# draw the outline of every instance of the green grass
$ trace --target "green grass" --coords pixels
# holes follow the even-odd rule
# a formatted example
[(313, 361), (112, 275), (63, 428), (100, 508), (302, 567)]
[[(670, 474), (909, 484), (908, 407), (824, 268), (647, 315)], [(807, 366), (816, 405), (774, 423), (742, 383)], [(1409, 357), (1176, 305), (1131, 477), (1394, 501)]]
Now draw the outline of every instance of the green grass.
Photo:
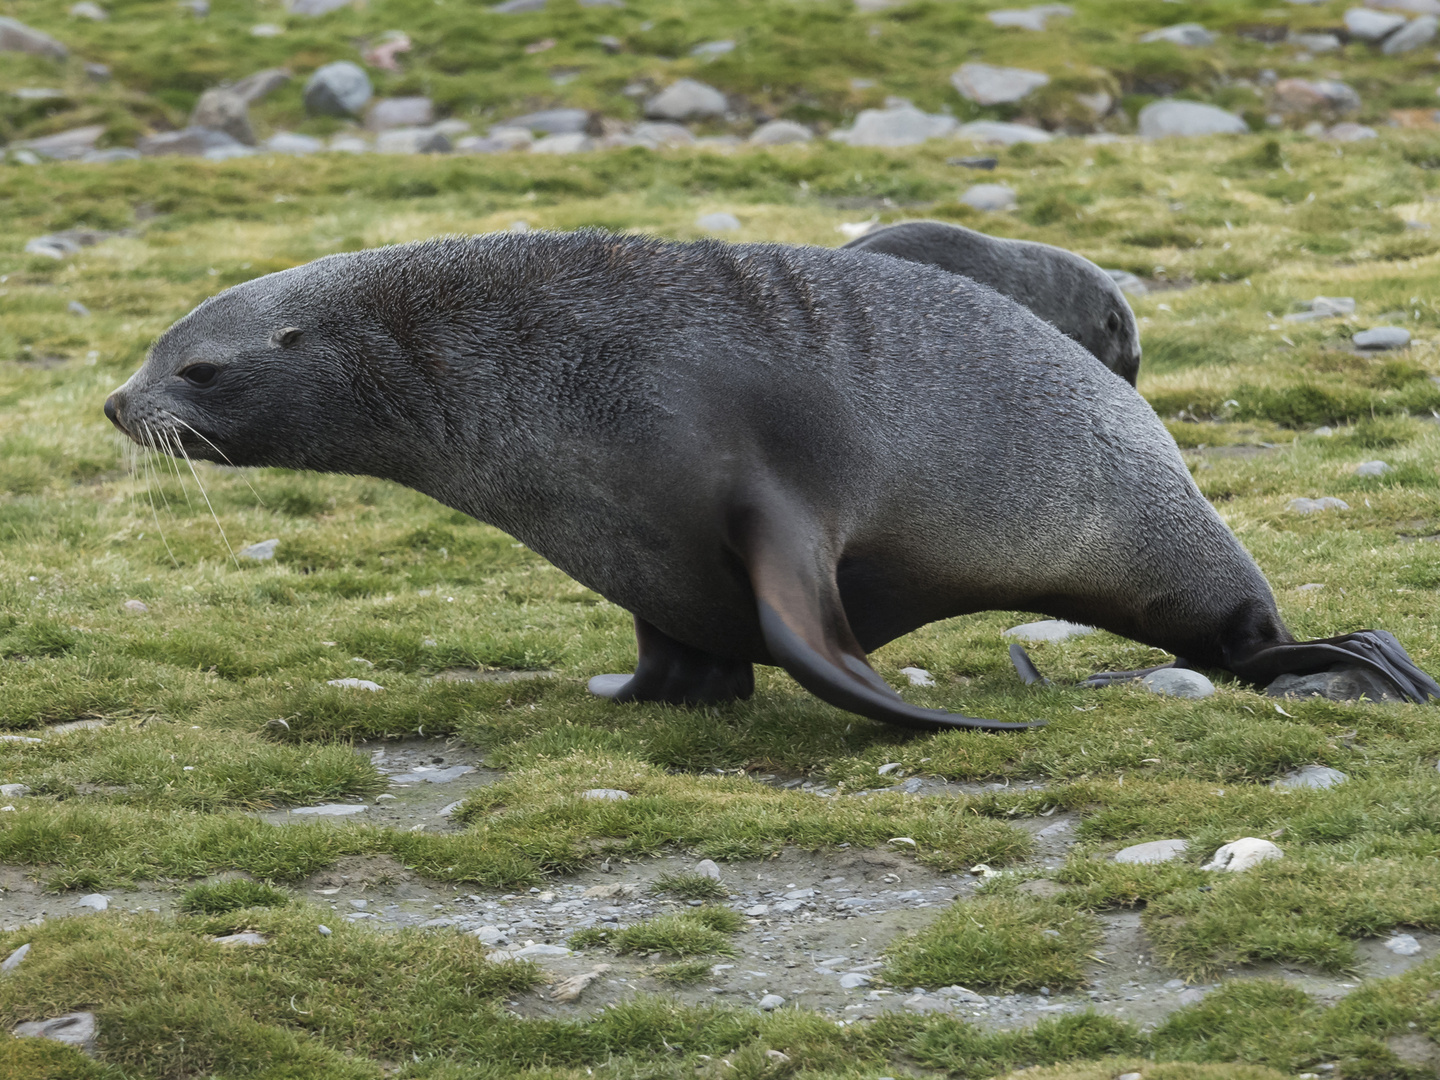
[[(713, 955), (733, 955), (734, 949), (727, 936), (739, 932), (745, 925), (744, 917), (728, 907), (706, 906), (700, 908), (662, 915), (613, 931), (593, 928), (580, 931), (571, 938), (572, 945), (581, 949), (605, 944), (619, 954), (633, 953), (640, 954), (649, 953), (664, 954), (678, 958)], [(679, 981), (697, 978), (696, 968), (677, 964), (667, 971), (667, 977)]]
[(292, 902), (288, 893), (262, 883), (243, 879), (235, 879), (214, 884), (201, 884), (186, 890), (178, 906), (179, 910), (187, 914), (217, 915), (252, 907), (282, 907)]
[(727, 896), (728, 892), (722, 884), (714, 879), (698, 873), (666, 873), (658, 876), (651, 886), (651, 891), (660, 894), (667, 894), (683, 900), (719, 901)]

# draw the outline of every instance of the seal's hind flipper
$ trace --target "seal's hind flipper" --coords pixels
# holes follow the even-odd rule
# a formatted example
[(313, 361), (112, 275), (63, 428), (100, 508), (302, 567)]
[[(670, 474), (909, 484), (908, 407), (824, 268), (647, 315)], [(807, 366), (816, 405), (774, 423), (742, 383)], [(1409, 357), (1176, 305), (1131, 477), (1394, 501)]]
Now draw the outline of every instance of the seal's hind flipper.
[(1403, 700), (1421, 704), (1440, 699), (1440, 684), (1416, 665), (1395, 637), (1386, 631), (1370, 630), (1330, 638), (1269, 646), (1243, 659), (1231, 659), (1228, 666), (1238, 676), (1259, 685), (1267, 685), (1279, 676), (1287, 674), (1306, 675), (1349, 667), (1360, 667), (1376, 673), (1393, 683)]
[(709, 705), (750, 698), (754, 688), (753, 669), (751, 663), (717, 656), (678, 641), (636, 615), (634, 619), (638, 651), (638, 664), (633, 675), (596, 675), (586, 684), (590, 693), (620, 702), (653, 702), (677, 705)]
[(846, 619), (835, 576), (835, 565), (804, 549), (793, 528), (767, 528), (759, 522), (744, 539), (747, 566), (756, 597), (762, 633), (771, 659), (811, 693), (835, 706), (886, 723), (921, 729), (976, 728), (995, 730), (1022, 730), (1042, 725), (982, 719), (909, 705), (871, 668)]

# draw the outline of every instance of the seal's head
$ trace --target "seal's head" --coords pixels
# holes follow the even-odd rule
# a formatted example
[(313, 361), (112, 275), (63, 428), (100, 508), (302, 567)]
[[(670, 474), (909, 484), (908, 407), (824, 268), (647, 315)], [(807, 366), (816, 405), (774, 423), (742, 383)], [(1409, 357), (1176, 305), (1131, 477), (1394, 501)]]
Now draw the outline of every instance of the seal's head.
[(1076, 334), (1075, 339), (1092, 350), (1101, 363), (1133, 386), (1137, 381), (1142, 352), (1138, 325), (1133, 312), (1122, 291), (1116, 286), (1102, 294), (1101, 303), (1091, 317), (1092, 329), (1082, 338)]

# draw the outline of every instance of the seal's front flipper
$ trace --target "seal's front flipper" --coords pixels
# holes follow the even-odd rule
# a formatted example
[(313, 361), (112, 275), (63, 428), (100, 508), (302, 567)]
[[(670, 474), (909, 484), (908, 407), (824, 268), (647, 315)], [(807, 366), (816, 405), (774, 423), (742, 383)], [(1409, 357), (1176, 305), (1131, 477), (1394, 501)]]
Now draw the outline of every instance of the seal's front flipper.
[(1049, 685), (1051, 681), (1040, 673), (1022, 646), (1017, 643), (1012, 643), (1009, 647), (1009, 656), (1021, 680), (1027, 685)]
[[(1135, 680), (1162, 669), (1184, 665), (1177, 662), (1171, 662), (1153, 667), (1131, 671), (1100, 672), (1091, 675), (1076, 685), (1087, 687), (1101, 687)], [(1040, 673), (1022, 646), (1013, 642), (1009, 647), (1010, 658), (1022, 681), (1028, 685), (1051, 685), (1051, 681)]]
[(748, 662), (721, 657), (679, 642), (637, 616), (635, 622), (639, 660), (634, 675), (598, 675), (591, 678), (587, 687), (590, 693), (620, 702), (643, 701), (682, 705), (716, 704), (750, 697), (754, 688), (753, 666)]
[(835, 577), (835, 564), (822, 558), (782, 531), (760, 528), (745, 538), (747, 564), (756, 597), (762, 632), (770, 657), (807, 690), (834, 706), (880, 721), (918, 729), (978, 728), (998, 730), (1022, 730), (1041, 725), (980, 719), (908, 705), (869, 665), (846, 619)]
[(1287, 674), (1304, 675), (1347, 668), (1362, 668), (1378, 674), (1393, 684), (1404, 700), (1421, 704), (1440, 699), (1440, 684), (1416, 665), (1395, 637), (1386, 631), (1362, 631), (1356, 633), (1312, 641), (1273, 645), (1242, 658), (1229, 658), (1227, 665), (1237, 676), (1259, 685), (1267, 685), (1279, 676)]

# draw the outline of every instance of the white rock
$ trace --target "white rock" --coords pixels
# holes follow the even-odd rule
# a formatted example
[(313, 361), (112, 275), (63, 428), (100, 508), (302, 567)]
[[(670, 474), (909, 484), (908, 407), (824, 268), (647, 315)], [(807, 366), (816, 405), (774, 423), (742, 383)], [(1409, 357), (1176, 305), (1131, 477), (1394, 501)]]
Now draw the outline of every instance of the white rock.
[(1397, 934), (1384, 942), (1384, 947), (1398, 956), (1413, 956), (1421, 952), (1422, 947), (1416, 938), (1408, 934)]
[(1186, 137), (1220, 134), (1236, 134), (1249, 132), (1248, 126), (1240, 116), (1214, 106), (1197, 102), (1174, 100), (1160, 100), (1145, 106), (1140, 112), (1138, 120), (1138, 132), (1143, 138)]
[(901, 768), (901, 763), (894, 762), (884, 764), (877, 769), (877, 774), (882, 776), (887, 775)]
[(670, 120), (683, 120), (722, 116), (728, 108), (725, 95), (715, 88), (692, 79), (681, 78), (645, 103), (645, 115), (650, 118)]
[(76, 901), (74, 906), (99, 911), (104, 911), (108, 909), (109, 898), (106, 894), (89, 894)]
[(410, 772), (390, 775), (391, 784), (403, 785), (425, 783), (442, 784), (451, 782), (475, 771), (474, 766), (456, 765), (445, 768), (418, 767)]
[(772, 994), (766, 994), (759, 1001), (759, 1008), (764, 1011), (772, 1011), (784, 1005), (786, 999), (778, 995)]
[(544, 944), (532, 944), (511, 952), (511, 957), (515, 959), (526, 959), (542, 957), (555, 957), (568, 956), (572, 954), (572, 950), (563, 946)]
[(713, 860), (705, 859), (698, 862), (693, 868), (692, 873), (717, 881), (721, 881), (721, 872), (719, 867)]
[(137, 613), (145, 613), (149, 611), (148, 607), (144, 602), (134, 599), (126, 600), (123, 606), (126, 611)]
[(1145, 676), (1141, 681), (1144, 687), (1154, 693), (1186, 699), (1203, 699), (1213, 695), (1215, 691), (1213, 683), (1200, 672), (1178, 668), (1165, 668)]
[(1013, 209), (1017, 204), (1016, 194), (1012, 188), (1002, 184), (985, 183), (972, 185), (958, 198), (960, 202), (979, 210), (990, 212), (997, 212)]
[(587, 790), (581, 793), (581, 797), (588, 800), (609, 801), (622, 801), (630, 798), (630, 792), (618, 789), (598, 788)]
[(725, 212), (714, 212), (701, 215), (696, 219), (696, 227), (709, 232), (718, 232), (737, 231), (742, 228), (742, 224), (738, 218), (732, 214)]
[(1193, 23), (1182, 23), (1156, 30), (1142, 35), (1139, 40), (1143, 43), (1166, 42), (1184, 47), (1203, 47), (1211, 45), (1216, 41), (1216, 35), (1199, 24)]
[(1355, 474), (1364, 477), (1381, 476), (1394, 470), (1392, 466), (1382, 460), (1374, 460), (1360, 463), (1355, 469)]
[(906, 675), (911, 686), (926, 687), (934, 687), (936, 683), (931, 673), (926, 669), (915, 667), (905, 667), (900, 669), (900, 673)]
[(1252, 837), (1246, 837), (1222, 846), (1215, 853), (1211, 861), (1203, 866), (1202, 870), (1239, 872), (1250, 869), (1267, 860), (1283, 858), (1283, 851), (1271, 841)]
[(757, 918), (767, 915), (769, 911), (769, 906), (765, 904), (759, 904), (743, 910), (742, 914), (747, 916)]
[(981, 995), (967, 988), (957, 985), (951, 985), (935, 991), (936, 996), (949, 1000), (966, 1004), (979, 1005), (986, 1005), (986, 999)]
[(9, 974), (24, 960), (31, 950), (31, 945), (27, 943), (20, 946), (9, 954), (4, 961), (0, 963), (0, 975)]
[(1331, 510), (1350, 510), (1349, 505), (1340, 499), (1332, 497), (1323, 497), (1318, 499), (1300, 498), (1293, 499), (1288, 503), (1288, 507), (1291, 511), (1302, 514), (1309, 514)]
[(8, 799), (22, 797), (29, 794), (31, 790), (28, 786), (22, 783), (14, 783), (0, 785), (0, 797)]
[(328, 937), (332, 935), (332, 930), (327, 926), (323, 924), (317, 924), (317, 932), (322, 936)]
[(1004, 67), (981, 63), (967, 63), (962, 65), (951, 75), (951, 83), (963, 98), (983, 105), (1017, 102), (1050, 82), (1049, 76), (1043, 73), (1024, 69)]
[(567, 154), (591, 151), (595, 148), (594, 140), (584, 133), (549, 134), (531, 144), (530, 153), (553, 154)]
[(91, 1056), (96, 1053), (97, 1020), (92, 1012), (75, 1012), (45, 1020), (22, 1023), (13, 1028), (13, 1034), (19, 1037), (35, 1037), (49, 1039), (74, 1047)]
[(422, 96), (406, 96), (376, 100), (372, 105), (365, 119), (365, 126), (369, 131), (375, 132), (404, 127), (426, 127), (434, 122), (434, 105), (430, 98)]
[(862, 110), (851, 129), (834, 131), (830, 137), (834, 140), (854, 146), (884, 146), (895, 147), (921, 144), (928, 139), (952, 134), (956, 129), (955, 118), (939, 114), (927, 114), (909, 104), (891, 108)]
[(449, 803), (438, 812), (437, 816), (444, 817), (449, 817), (463, 805), (463, 800)]
[(0, 742), (6, 742), (30, 744), (38, 744), (43, 741), (38, 738), (6, 734), (0, 736)]
[(290, 813), (298, 815), (325, 816), (347, 816), (368, 811), (368, 806), (361, 804), (323, 804), (316, 806), (291, 808)]
[(1433, 40), (1440, 26), (1440, 20), (1432, 15), (1425, 15), (1413, 20), (1394, 34), (1385, 39), (1381, 47), (1382, 54), (1390, 55), (1398, 55), (1418, 49)]
[(1308, 765), (1274, 780), (1271, 786), (1279, 788), (1304, 788), (1327, 789), (1345, 782), (1348, 778), (1347, 774), (1335, 769), (1319, 765)]
[(262, 561), (273, 559), (279, 542), (277, 538), (258, 542), (242, 548), (237, 554), (238, 558)]
[(1125, 864), (1157, 864), (1174, 860), (1184, 855), (1188, 848), (1188, 842), (1184, 839), (1168, 839), (1129, 846), (1115, 853), (1114, 862)]
[(370, 680), (355, 678), (340, 678), (342, 679), (327, 680), (327, 685), (343, 688), (364, 690), (372, 692), (384, 691), (384, 687)]
[(229, 935), (215, 937), (211, 939), (215, 944), (228, 945), (262, 945), (267, 943), (265, 936), (255, 932), (242, 932)]
[(969, 122), (955, 129), (953, 136), (984, 144), (1013, 145), (1019, 143), (1046, 143), (1055, 139), (1052, 134), (1042, 129), (1025, 124), (996, 121), (982, 120)]
[(1342, 45), (1341, 39), (1334, 34), (1326, 32), (1300, 32), (1290, 31), (1286, 37), (1286, 43), (1297, 47), (1313, 54), (1326, 53), (1339, 50)]
[(1371, 42), (1379, 41), (1403, 27), (1407, 21), (1404, 17), (1396, 14), (1371, 10), (1364, 8), (1353, 8), (1345, 13), (1344, 21), (1347, 32), (1352, 37)]
[(1411, 337), (1409, 331), (1401, 327), (1387, 326), (1379, 326), (1354, 334), (1352, 341), (1359, 349), (1386, 350), (1406, 347), (1410, 343)]
[(1044, 620), (1012, 627), (1003, 632), (1002, 636), (1027, 643), (1056, 643), (1095, 633), (1094, 628), (1060, 620)]
[(1339, 316), (1353, 315), (1357, 307), (1353, 297), (1333, 297), (1317, 296), (1304, 305), (1304, 311), (1284, 315), (1285, 321), (1296, 322), (1303, 322)]

